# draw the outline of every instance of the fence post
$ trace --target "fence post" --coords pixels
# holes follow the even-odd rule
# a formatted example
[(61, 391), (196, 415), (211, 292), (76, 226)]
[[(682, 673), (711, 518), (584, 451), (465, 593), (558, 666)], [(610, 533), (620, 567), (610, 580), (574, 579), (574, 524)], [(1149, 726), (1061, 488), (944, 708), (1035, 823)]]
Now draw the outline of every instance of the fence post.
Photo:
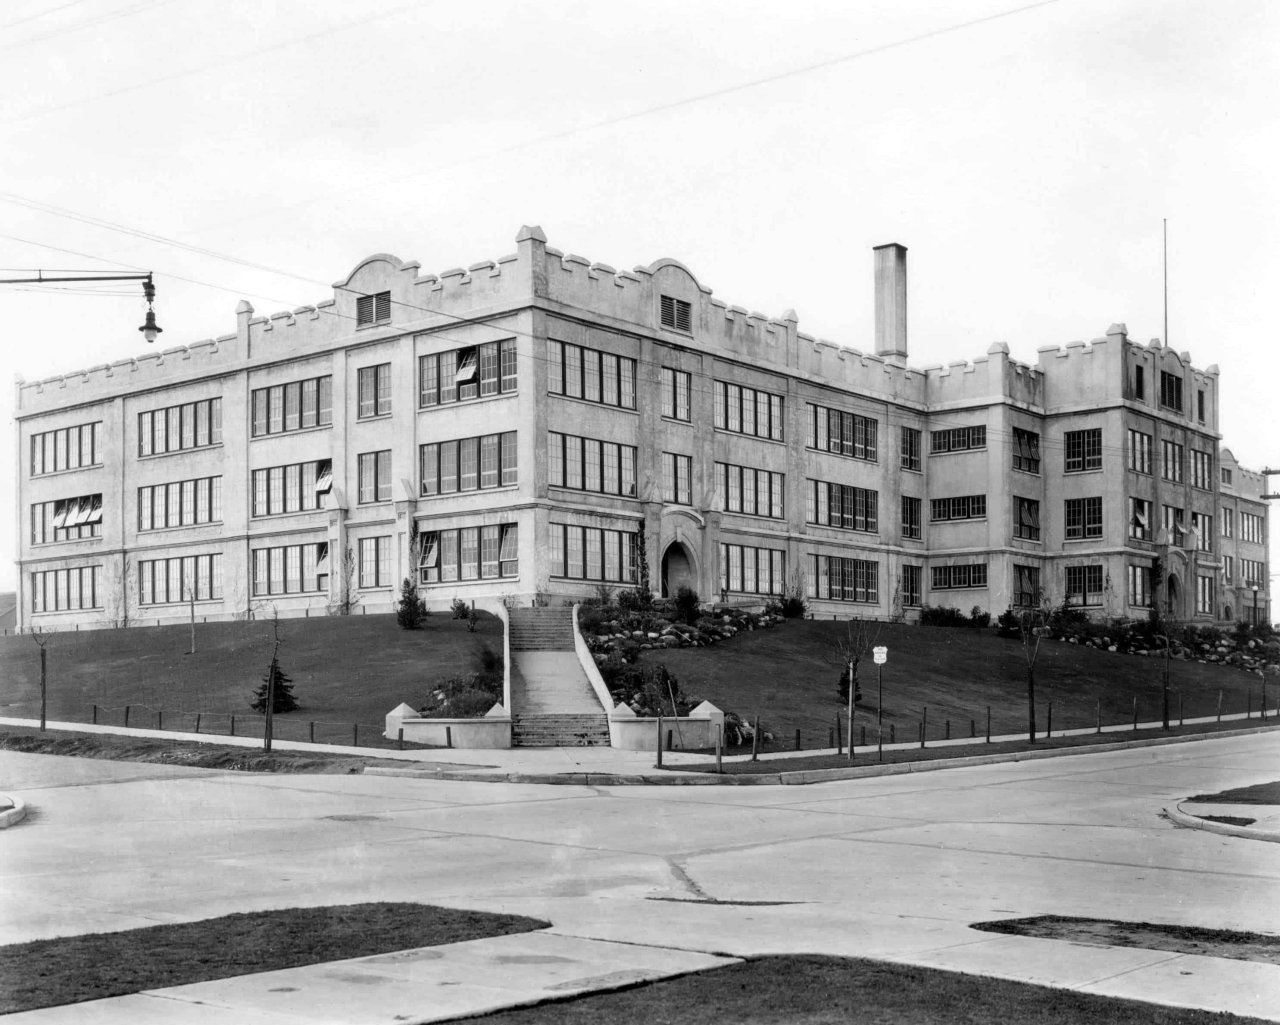
[(987, 706), (986, 713), (986, 743), (991, 743), (991, 710), (990, 706)]
[(162, 718), (163, 714), (163, 710), (159, 709), (157, 712), (157, 724), (156, 728), (158, 732), (163, 730), (163, 722)]
[(229, 735), (235, 737), (235, 716), (233, 713), (230, 717), (230, 726)]
[(1179, 722), (1180, 727), (1184, 725), (1184, 711), (1183, 694), (1179, 689), (1178, 694)]
[(795, 729), (795, 750), (798, 751), (801, 749), (801, 733), (800, 729)]
[(353, 746), (358, 746), (358, 723), (353, 723)]
[(722, 765), (723, 735), (723, 723), (718, 723), (716, 727), (716, 770), (718, 774), (723, 772)]
[(126, 729), (129, 724), (130, 706), (126, 704), (125, 708), (124, 721), (124, 725)]
[(829, 728), (829, 738), (828, 747), (835, 747), (835, 739), (834, 732)]
[[(1250, 687), (1247, 691), (1247, 698), (1246, 719), (1252, 718), (1251, 696), (1252, 692)], [(127, 705), (126, 707), (126, 726), (127, 724)]]
[(199, 734), (201, 723), (201, 713), (198, 712), (196, 718), (195, 724), (195, 728), (194, 732)]
[(1099, 697), (1096, 701), (1096, 733), (1100, 734), (1102, 731), (1101, 702)]
[(950, 737), (950, 721), (948, 718), (945, 722), (945, 726), (944, 739), (949, 741)]
[(92, 707), (92, 724), (97, 725), (97, 720), (98, 707), (95, 703)]
[(971, 726), (971, 739), (976, 737), (976, 722), (971, 718), (970, 724)]
[(657, 757), (656, 767), (662, 768), (663, 764), (662, 756), (663, 752), (662, 737), (662, 716), (660, 712), (656, 720), (657, 729), (656, 739)]
[(759, 717), (757, 713), (754, 723), (751, 760), (754, 762), (758, 760), (759, 724)]
[(1132, 727), (1136, 732), (1138, 728), (1138, 699), (1136, 695), (1133, 698)]
[(666, 732), (666, 751), (673, 751), (673, 730), (669, 729)]
[(922, 719), (920, 729), (920, 747), (924, 748), (926, 744), (927, 724), (927, 706), (923, 706)]
[(1046, 733), (1045, 738), (1050, 740), (1052, 733), (1052, 718), (1053, 704), (1051, 700), (1047, 702), (1047, 712)]
[(1218, 697), (1217, 710), (1217, 722), (1221, 724), (1223, 696), (1223, 691), (1220, 689)]
[(843, 734), (841, 726), (839, 711), (836, 714), (834, 734), (835, 738), (835, 746), (837, 755), (843, 752)]
[(315, 722), (310, 720), (309, 727), (309, 743), (315, 744)]

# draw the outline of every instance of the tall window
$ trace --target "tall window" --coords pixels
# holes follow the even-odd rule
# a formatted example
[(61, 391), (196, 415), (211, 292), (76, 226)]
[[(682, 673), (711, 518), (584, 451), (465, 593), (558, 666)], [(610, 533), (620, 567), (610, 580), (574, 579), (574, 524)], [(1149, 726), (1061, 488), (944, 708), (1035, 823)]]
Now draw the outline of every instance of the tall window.
[(1103, 567), (1099, 565), (1067, 567), (1065, 571), (1066, 597), (1067, 604), (1081, 606), (1098, 606), (1102, 604), (1103, 586)]
[(637, 579), (637, 533), (562, 523), (550, 523), (549, 537), (552, 577), (622, 583), (634, 583)]
[(1160, 397), (1160, 405), (1178, 412), (1183, 412), (1183, 380), (1180, 376), (1166, 372), (1161, 372), (1160, 379), (1161, 392)]
[[(554, 340), (548, 340), (548, 391), (552, 393), (627, 409), (636, 409), (636, 363), (634, 359)], [(600, 386), (598, 396), (590, 389), (597, 380)]]
[(1152, 436), (1147, 433), (1131, 429), (1128, 432), (1128, 469), (1148, 475), (1152, 472)]
[(1234, 535), (1234, 509), (1224, 506), (1221, 510), (1221, 525), (1222, 537), (1231, 539)]
[(138, 492), (138, 531), (144, 531), (220, 522), (222, 518), (222, 477), (216, 476), (173, 483), (139, 487)]
[(931, 450), (932, 454), (982, 449), (986, 449), (986, 425), (974, 425), (943, 430), (933, 431), (931, 435)]
[(663, 416), (683, 421), (690, 421), (690, 373), (666, 367), (661, 367), (661, 411)]
[(419, 582), (425, 584), (516, 577), (518, 573), (518, 527), (513, 522), (424, 532), (420, 535)]
[(252, 549), (252, 589), (254, 596), (263, 596), (298, 593), (323, 592), (328, 591), (329, 571), (328, 542), (320, 542), (297, 545)]
[(192, 600), (217, 600), (223, 598), (222, 569), (222, 555), (215, 553), (164, 559), (139, 561), (137, 569), (139, 604), (145, 605), (181, 603)]
[(391, 450), (384, 450), (376, 452), (358, 454), (358, 481), (359, 503), (366, 504), (391, 501)]
[(1152, 514), (1150, 501), (1130, 496), (1129, 503), (1129, 537), (1137, 540), (1150, 541), (1152, 537)]
[(873, 533), (878, 531), (878, 492), (874, 490), (810, 479), (807, 483), (806, 523)]
[(900, 426), (900, 462), (901, 468), (914, 471), (921, 471), (921, 430), (904, 426)]
[(1191, 530), (1194, 540), (1194, 549), (1210, 553), (1213, 549), (1213, 516), (1194, 511), (1191, 514)]
[(909, 607), (921, 606), (922, 602), (922, 567), (914, 564), (903, 564), (901, 568), (902, 576), (902, 595), (903, 605)]
[(1065, 472), (1079, 472), (1100, 469), (1102, 464), (1102, 431), (1097, 428), (1077, 431), (1069, 431), (1064, 434)]
[(780, 473), (716, 462), (715, 468), (719, 507), (724, 511), (764, 517), (783, 518), (784, 512), (785, 476)]
[(1244, 541), (1259, 544), (1264, 543), (1263, 532), (1264, 517), (1261, 515), (1240, 511), (1240, 538)]
[(253, 437), (325, 426), (332, 424), (332, 375), (328, 375), (284, 384), (255, 389), (251, 393), (251, 433)]
[(460, 349), (422, 355), (418, 360), (419, 388), (419, 407), (426, 408), (517, 391), (517, 353), (515, 340), (503, 340)]
[(102, 608), (102, 592), (100, 586), (100, 565), (32, 572), (31, 579), (32, 613)]
[(810, 575), (808, 579), (809, 596), (819, 599), (872, 604), (878, 603), (878, 578), (879, 564), (875, 561), (814, 554), (809, 557)]
[(1234, 580), (1234, 557), (1223, 555), (1223, 573), (1224, 583), (1228, 585), (1232, 584)]
[(358, 587), (365, 588), (387, 587), (394, 583), (390, 567), (391, 537), (387, 536), (360, 538), (358, 555), (359, 564)]
[(1251, 588), (1256, 584), (1261, 589), (1265, 589), (1264, 578), (1265, 563), (1261, 560), (1253, 560), (1240, 558), (1244, 586)]
[(1013, 452), (1012, 463), (1013, 469), (1035, 474), (1040, 474), (1040, 437), (1038, 433), (1014, 427), (1013, 432)]
[(1165, 439), (1162, 443), (1162, 475), (1164, 479), (1172, 482), (1181, 483), (1183, 479), (1184, 446)]
[(720, 546), (720, 588), (726, 592), (774, 595), (781, 595), (786, 587), (784, 551), (723, 543)]
[(1099, 538), (1103, 535), (1102, 516), (1102, 497), (1065, 499), (1064, 508), (1065, 538), (1070, 539)]
[(386, 323), (391, 319), (391, 301), (390, 290), (378, 293), (357, 297), (357, 327)]
[(102, 531), (103, 506), (102, 495), (100, 493), (33, 504), (31, 510), (31, 544), (42, 544), (91, 538), (100, 536)]
[(689, 302), (662, 294), (660, 301), (660, 317), (662, 326), (668, 328), (688, 333), (691, 329), (691, 306)]
[(1018, 607), (1036, 607), (1040, 602), (1041, 590), (1040, 567), (1014, 564), (1014, 597), (1013, 604)]
[(716, 380), (713, 384), (714, 412), (714, 427), (718, 429), (779, 441), (784, 440), (783, 396)]
[(955, 520), (982, 519), (986, 518), (986, 494), (961, 496), (931, 499), (931, 520), (935, 522)]
[(907, 539), (921, 540), (922, 536), (922, 501), (919, 497), (901, 496), (902, 536)]
[(1144, 608), (1150, 607), (1152, 603), (1151, 569), (1150, 565), (1129, 563), (1127, 567), (1127, 600), (1129, 605), (1133, 607)]
[(516, 431), (420, 445), (420, 494), (427, 496), (515, 485), (518, 481)]
[(1182, 508), (1164, 505), (1163, 510), (1164, 543), (1179, 547), (1184, 545), (1186, 527)]
[(311, 511), (322, 508), (323, 496), (332, 490), (332, 461), (326, 460), (253, 470), (252, 475), (252, 517)]
[(662, 452), (663, 478), (663, 502), (687, 505), (692, 505), (691, 488), (691, 456)]
[(1197, 390), (1197, 419), (1199, 423), (1204, 424), (1206, 419), (1206, 411), (1205, 392), (1202, 390)]
[(1040, 512), (1040, 503), (1036, 500), (1014, 496), (1014, 537), (1026, 540), (1039, 541), (1041, 537)]
[(974, 563), (931, 567), (931, 590), (944, 590), (978, 588), (986, 588), (988, 580), (988, 567), (986, 563)]
[(1212, 457), (1211, 453), (1201, 451), (1193, 449), (1191, 453), (1192, 485), (1196, 488), (1207, 490), (1211, 488), (1212, 476)]
[(1198, 614), (1213, 614), (1215, 610), (1215, 596), (1214, 581), (1211, 576), (1203, 575), (1197, 575), (1197, 599), (1196, 610)]
[(1145, 374), (1143, 366), (1137, 365), (1134, 369), (1134, 398), (1140, 401), (1145, 400)]
[(146, 456), (222, 444), (221, 398), (214, 398), (138, 413), (139, 455)]
[(878, 460), (878, 421), (872, 418), (848, 412), (810, 404), (807, 408), (808, 444), (810, 448), (873, 462)]
[(391, 366), (389, 362), (379, 365), (359, 368), (357, 372), (358, 386), (358, 418), (362, 419), (389, 414), (391, 410)]
[(31, 435), (30, 439), (31, 451), (31, 475), (35, 476), (101, 464), (101, 422), (93, 422)]

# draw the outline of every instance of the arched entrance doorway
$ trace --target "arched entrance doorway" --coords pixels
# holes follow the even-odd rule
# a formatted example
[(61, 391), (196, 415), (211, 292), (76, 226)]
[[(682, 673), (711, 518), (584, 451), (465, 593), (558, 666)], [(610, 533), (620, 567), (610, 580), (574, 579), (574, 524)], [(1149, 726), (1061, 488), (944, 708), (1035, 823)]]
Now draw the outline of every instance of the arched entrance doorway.
[(661, 566), (661, 593), (663, 597), (674, 597), (682, 585), (696, 589), (696, 580), (692, 557), (685, 545), (677, 541), (669, 545), (663, 554)]

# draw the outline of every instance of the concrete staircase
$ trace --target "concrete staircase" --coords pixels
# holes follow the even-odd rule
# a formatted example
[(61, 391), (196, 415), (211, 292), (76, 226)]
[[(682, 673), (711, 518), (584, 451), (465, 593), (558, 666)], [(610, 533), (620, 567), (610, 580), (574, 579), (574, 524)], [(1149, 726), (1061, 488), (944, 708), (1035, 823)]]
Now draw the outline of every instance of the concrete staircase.
[(519, 747), (610, 746), (608, 719), (575, 654), (572, 608), (534, 608), (509, 610), (512, 712), (512, 744)]

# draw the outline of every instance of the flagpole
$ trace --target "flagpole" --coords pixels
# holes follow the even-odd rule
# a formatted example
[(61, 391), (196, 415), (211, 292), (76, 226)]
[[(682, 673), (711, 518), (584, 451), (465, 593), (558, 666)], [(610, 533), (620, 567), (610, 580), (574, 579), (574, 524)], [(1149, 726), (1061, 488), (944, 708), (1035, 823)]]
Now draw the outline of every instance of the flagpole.
[(1163, 298), (1164, 312), (1163, 320), (1164, 346), (1169, 347), (1168, 324), (1168, 285), (1167, 262), (1167, 218), (1162, 218), (1163, 232)]

